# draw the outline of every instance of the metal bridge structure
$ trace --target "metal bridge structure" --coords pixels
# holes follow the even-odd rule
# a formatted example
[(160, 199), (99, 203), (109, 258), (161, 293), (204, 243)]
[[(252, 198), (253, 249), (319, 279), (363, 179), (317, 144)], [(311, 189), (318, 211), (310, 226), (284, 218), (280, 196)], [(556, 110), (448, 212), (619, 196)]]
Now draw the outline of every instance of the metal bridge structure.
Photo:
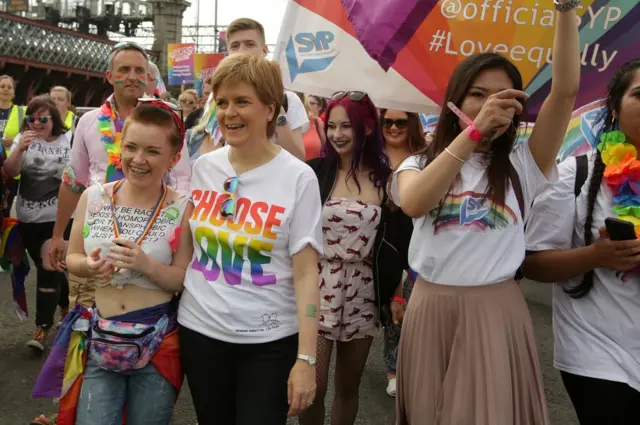
[(105, 77), (108, 57), (115, 43), (124, 40), (135, 41), (147, 49), (151, 58), (166, 76), (167, 44), (179, 42), (195, 42), (199, 52), (213, 52), (225, 48), (224, 40), (220, 39), (226, 28), (222, 26), (209, 26), (183, 25), (182, 20), (183, 13), (190, 4), (187, 0), (0, 0), (0, 75), (5, 74), (12, 76), (17, 82), (15, 103), (24, 104), (35, 95), (48, 92), (52, 86), (62, 85), (70, 89), (73, 95), (73, 104), (80, 107), (97, 106), (103, 102), (112, 90)]

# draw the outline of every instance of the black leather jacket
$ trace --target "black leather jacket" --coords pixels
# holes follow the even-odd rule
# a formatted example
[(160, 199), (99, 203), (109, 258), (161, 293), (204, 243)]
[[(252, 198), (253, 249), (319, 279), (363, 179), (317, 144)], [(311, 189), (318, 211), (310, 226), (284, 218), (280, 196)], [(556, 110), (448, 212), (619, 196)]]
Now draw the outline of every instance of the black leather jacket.
[[(373, 274), (376, 296), (376, 304), (382, 325), (388, 325), (391, 321), (389, 306), (391, 298), (402, 278), (403, 271), (408, 269), (408, 249), (413, 227), (412, 220), (398, 208), (393, 210), (389, 207), (386, 192), (382, 206), (381, 219), (376, 236), (372, 254), (372, 262)], [(306, 162), (315, 172), (319, 182), (321, 201), (323, 205), (329, 197), (335, 184), (338, 166), (337, 162), (322, 158), (317, 158)]]

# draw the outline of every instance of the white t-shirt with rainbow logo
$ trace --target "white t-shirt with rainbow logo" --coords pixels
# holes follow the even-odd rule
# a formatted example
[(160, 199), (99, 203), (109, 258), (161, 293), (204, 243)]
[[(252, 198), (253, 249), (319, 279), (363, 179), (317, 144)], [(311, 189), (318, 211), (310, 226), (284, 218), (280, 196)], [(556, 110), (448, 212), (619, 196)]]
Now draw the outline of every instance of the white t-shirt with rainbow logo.
[[(463, 166), (457, 183), (445, 198), (435, 228), (434, 223), (438, 210), (438, 205), (424, 216), (414, 220), (414, 228), (409, 249), (409, 264), (424, 280), (434, 283), (457, 286), (475, 286), (501, 282), (513, 278), (525, 257), (525, 246), (524, 223), (513, 187), (508, 188), (505, 206), (497, 205), (485, 196), (488, 183), (486, 175), (486, 155), (481, 153), (473, 153)], [(509, 157), (521, 181), (525, 210), (524, 217), (528, 217), (530, 207), (536, 196), (552, 183), (557, 182), (557, 169), (555, 165), (548, 180), (538, 167), (526, 141), (514, 148)], [(397, 175), (406, 170), (422, 170), (426, 166), (420, 157), (413, 156), (406, 159), (398, 168), (394, 175), (392, 187), (392, 198), (398, 202)]]
[(226, 146), (201, 157), (194, 164), (191, 185), (191, 192), (195, 208), (190, 221), (194, 244), (194, 255), (185, 276), (185, 290), (181, 300), (178, 320), (181, 325), (211, 338), (232, 343), (261, 343), (274, 341), (298, 333), (296, 301), (293, 280), (292, 256), (309, 245), (322, 254), (321, 205), (318, 181), (312, 169), (283, 149), (268, 163), (240, 175), (237, 190), (237, 206), (234, 220), (220, 217), (220, 204), (229, 196), (224, 189), (224, 181), (237, 175), (228, 159), (230, 146)]

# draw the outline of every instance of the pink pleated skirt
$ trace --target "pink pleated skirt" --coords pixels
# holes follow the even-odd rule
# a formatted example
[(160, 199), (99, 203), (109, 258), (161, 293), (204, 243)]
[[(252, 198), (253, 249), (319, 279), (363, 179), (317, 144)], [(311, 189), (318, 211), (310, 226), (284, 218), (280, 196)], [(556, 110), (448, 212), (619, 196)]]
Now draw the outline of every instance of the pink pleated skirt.
[(521, 290), (514, 280), (490, 285), (465, 287), (434, 284), (419, 279), (414, 287), (403, 323), (398, 358), (396, 413), (396, 425), (545, 425), (549, 424), (539, 362), (530, 314)]

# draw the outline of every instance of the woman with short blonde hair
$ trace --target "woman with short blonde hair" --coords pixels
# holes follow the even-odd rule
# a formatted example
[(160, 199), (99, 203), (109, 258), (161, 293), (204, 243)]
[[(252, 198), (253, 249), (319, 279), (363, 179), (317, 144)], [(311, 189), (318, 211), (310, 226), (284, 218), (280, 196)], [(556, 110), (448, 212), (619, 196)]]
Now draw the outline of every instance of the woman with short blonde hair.
[(182, 92), (179, 97), (178, 101), (180, 106), (182, 110), (183, 120), (187, 118), (196, 108), (197, 110), (199, 97), (197, 91), (193, 89), (189, 89)]
[(319, 295), (317, 260), (322, 251), (321, 210), (318, 182), (311, 168), (271, 141), (284, 94), (280, 71), (276, 64), (245, 54), (235, 54), (225, 59), (218, 67), (213, 78), (217, 119), (227, 145), (195, 160), (192, 177), (192, 194), (194, 212), (190, 220), (194, 257), (185, 277), (185, 288), (179, 310), (180, 333), (183, 362), (199, 423), (208, 423), (213, 411), (219, 423), (241, 425), (285, 425), (287, 415), (296, 415), (311, 404), (315, 396), (315, 366)]

